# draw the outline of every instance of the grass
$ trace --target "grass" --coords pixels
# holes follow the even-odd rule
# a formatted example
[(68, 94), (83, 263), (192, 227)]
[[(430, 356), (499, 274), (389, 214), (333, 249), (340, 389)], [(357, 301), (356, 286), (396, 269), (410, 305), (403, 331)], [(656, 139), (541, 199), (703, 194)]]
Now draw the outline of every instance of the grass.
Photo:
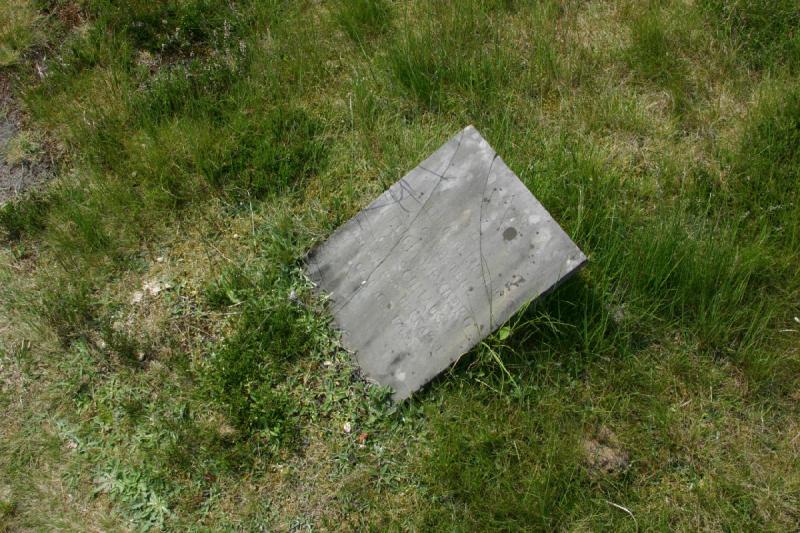
[(794, 221), (797, 220), (800, 199), (796, 182), (798, 175), (800, 128), (800, 92), (794, 86), (786, 92), (775, 90), (764, 97), (764, 102), (753, 110), (740, 146), (733, 156), (736, 182), (730, 187), (738, 208), (761, 221), (758, 225), (767, 229), (771, 236), (790, 249), (796, 250), (800, 241)]
[[(51, 150), (57, 162), (54, 181), (0, 208), (0, 519), (2, 529), (133, 530), (319, 529), (324, 530), (787, 530), (799, 523), (798, 426), (800, 275), (798, 268), (798, 98), (793, 2), (365, 2), (218, 2), (179, 2), (15, 4), (14, 17), (1, 11), (0, 49), (15, 51), (3, 67), (27, 120), (10, 155)], [(474, 123), (591, 259), (580, 275), (516, 316), (411, 400), (398, 406), (361, 378), (301, 272), (304, 254), (467, 123)]]
[(356, 0), (351, 2), (342, 1), (336, 7), (335, 17), (344, 32), (355, 42), (361, 44), (368, 38), (375, 37), (391, 29), (392, 13), (391, 5), (386, 0)]
[[(392, 73), (395, 84), (424, 107), (434, 110), (445, 110), (449, 108), (492, 105), (500, 87), (514, 75), (516, 64), (511, 51), (501, 45), (500, 26), (488, 22), (503, 15), (491, 4), (468, 3), (463, 5), (444, 4), (425, 7), (421, 12), (405, 13), (406, 31), (398, 32), (386, 56), (387, 70)], [(420, 24), (412, 24), (411, 20), (418, 20)]]
[(674, 36), (681, 29), (666, 27), (665, 20), (670, 22), (670, 18), (657, 8), (652, 8), (643, 13), (634, 15), (631, 24), (631, 41), (628, 51), (628, 66), (642, 81), (651, 83), (658, 87), (667, 91), (670, 96), (673, 110), (679, 113), (685, 112), (690, 105), (686, 100), (693, 92), (689, 84), (688, 74), (685, 72), (686, 66), (677, 48), (688, 39)]
[(5, 68), (12, 67), (22, 61), (25, 54), (31, 49), (43, 43), (45, 39), (42, 23), (43, 16), (36, 10), (34, 5), (24, 0), (11, 0), (0, 7), (0, 67)]
[(719, 21), (718, 32), (735, 47), (743, 60), (753, 67), (761, 69), (772, 69), (784, 66), (793, 70), (797, 68), (800, 57), (800, 39), (796, 32), (796, 26), (800, 18), (800, 14), (795, 3), (791, 1), (765, 2), (761, 0), (750, 2), (738, 0), (707, 0), (701, 3), (705, 9)]

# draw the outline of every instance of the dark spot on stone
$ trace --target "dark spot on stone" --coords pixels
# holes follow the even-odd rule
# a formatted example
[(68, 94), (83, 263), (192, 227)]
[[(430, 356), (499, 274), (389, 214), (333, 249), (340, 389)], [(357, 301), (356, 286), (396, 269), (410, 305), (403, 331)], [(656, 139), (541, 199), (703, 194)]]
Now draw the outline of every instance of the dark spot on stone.
[(470, 286), (468, 289), (469, 292), (472, 292), (474, 289), (474, 287)]
[(504, 240), (509, 241), (514, 239), (517, 235), (517, 230), (513, 227), (509, 227), (503, 232), (503, 236)]
[(331, 273), (332, 268), (332, 264), (317, 264), (318, 271), (320, 276), (322, 279), (329, 278)]
[(405, 359), (410, 355), (409, 352), (401, 352), (399, 353), (393, 357), (389, 364), (390, 368), (396, 367), (398, 365)]

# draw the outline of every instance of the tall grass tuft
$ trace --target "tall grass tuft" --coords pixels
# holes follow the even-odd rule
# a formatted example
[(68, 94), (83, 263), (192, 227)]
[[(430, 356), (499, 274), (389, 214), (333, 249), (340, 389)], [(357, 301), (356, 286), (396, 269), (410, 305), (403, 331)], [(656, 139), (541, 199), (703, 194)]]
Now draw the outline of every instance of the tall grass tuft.
[(385, 0), (340, 0), (335, 5), (335, 17), (338, 23), (347, 35), (356, 43), (363, 44), (369, 38), (385, 34), (391, 27), (393, 15), (391, 5)]
[(800, 67), (800, 32), (796, 31), (800, 23), (800, 9), (795, 0), (704, 0), (699, 4), (712, 19), (713, 25), (722, 37), (732, 44), (746, 63), (752, 67), (760, 69), (786, 66), (793, 70)]
[(0, 68), (6, 68), (18, 65), (29, 50), (45, 43), (46, 39), (44, 28), (44, 18), (31, 0), (9, 0), (0, 5)]
[(626, 58), (629, 68), (643, 80), (668, 91), (672, 99), (674, 110), (680, 114), (689, 108), (689, 100), (693, 91), (689, 84), (686, 67), (681, 58), (680, 40), (673, 35), (674, 30), (665, 26), (665, 15), (655, 8), (650, 8), (631, 21), (631, 42), (626, 52)]
[(786, 92), (773, 91), (752, 111), (733, 162), (735, 181), (730, 184), (730, 193), (733, 197), (737, 208), (757, 219), (758, 223), (763, 223), (771, 238), (794, 251), (800, 250), (800, 89), (790, 87)]
[(46, 195), (40, 192), (31, 192), (24, 196), (8, 202), (0, 206), (0, 227), (4, 230), (6, 239), (14, 241), (19, 239), (24, 235), (30, 236), (45, 227), (45, 220), (48, 209), (48, 200)]
[(425, 108), (434, 110), (445, 109), (461, 97), (474, 106), (485, 105), (492, 102), (501, 86), (509, 80), (516, 65), (507, 47), (503, 46), (501, 32), (491, 24), (491, 20), (478, 5), (470, 3), (465, 5), (441, 4), (420, 15), (419, 23), (409, 27), (407, 31), (397, 33), (394, 41), (387, 53), (388, 68), (394, 79), (406, 93)]
[(232, 143), (225, 146), (228, 152), (222, 154), (215, 168), (207, 169), (207, 176), (212, 184), (240, 195), (248, 192), (258, 199), (269, 193), (288, 193), (300, 186), (306, 179), (318, 173), (326, 162), (326, 146), (323, 136), (323, 126), (318, 120), (301, 109), (288, 106), (280, 106), (256, 119), (242, 115), (231, 116), (234, 135), (231, 139)]

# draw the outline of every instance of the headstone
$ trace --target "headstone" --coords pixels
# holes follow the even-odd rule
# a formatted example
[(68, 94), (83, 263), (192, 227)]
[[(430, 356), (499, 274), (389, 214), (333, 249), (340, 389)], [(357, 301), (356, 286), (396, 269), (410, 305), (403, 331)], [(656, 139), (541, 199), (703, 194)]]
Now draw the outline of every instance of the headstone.
[(307, 259), (308, 274), (322, 292), (329, 294), (335, 326), (341, 330), (344, 347), (354, 352), (358, 363), (367, 376), (394, 389), (394, 400), (405, 399), (499, 327), (521, 306), (556, 286), (585, 262), (585, 256), (473, 126), (469, 125), (349, 221), (342, 226), (324, 243), (312, 250)]

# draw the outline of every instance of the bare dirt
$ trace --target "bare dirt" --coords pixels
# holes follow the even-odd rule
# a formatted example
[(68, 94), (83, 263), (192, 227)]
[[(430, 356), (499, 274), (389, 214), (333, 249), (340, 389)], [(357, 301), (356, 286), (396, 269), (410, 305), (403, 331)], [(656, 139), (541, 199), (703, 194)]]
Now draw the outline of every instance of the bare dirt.
[(593, 475), (604, 476), (612, 476), (624, 472), (629, 466), (630, 461), (628, 452), (623, 449), (615, 434), (607, 428), (603, 427), (592, 438), (586, 439), (583, 444), (585, 456), (585, 463)]
[(9, 81), (0, 75), (0, 206), (25, 191), (43, 183), (51, 177), (50, 165), (41, 158), (35, 157), (18, 160), (10, 160), (8, 154), (10, 145), (22, 129), (23, 117), (11, 93)]

